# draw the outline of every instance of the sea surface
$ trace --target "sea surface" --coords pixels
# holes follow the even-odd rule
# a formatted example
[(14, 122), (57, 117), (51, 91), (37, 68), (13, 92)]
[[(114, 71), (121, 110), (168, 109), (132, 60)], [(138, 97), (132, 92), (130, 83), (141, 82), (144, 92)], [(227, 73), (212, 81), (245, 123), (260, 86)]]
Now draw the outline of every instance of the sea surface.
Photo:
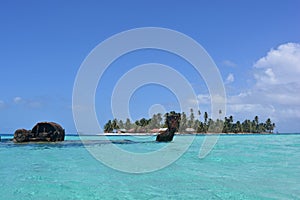
[[(220, 137), (217, 143), (209, 155), (202, 159), (198, 157), (200, 147), (206, 136), (197, 136), (190, 147), (176, 162), (158, 171), (141, 174), (136, 174), (121, 172), (110, 168), (94, 158), (76, 136), (67, 136), (65, 142), (52, 144), (41, 143), (37, 144), (15, 144), (6, 139), (13, 136), (3, 136), (0, 145), (0, 200), (7, 200), (49, 200), (60, 199), (64, 200), (125, 199), (262, 199), (300, 199), (300, 134), (291, 134), (287, 135), (225, 135)], [(132, 136), (110, 136), (110, 140), (121, 141), (117, 145), (122, 148), (132, 151), (145, 152), (154, 151), (168, 144), (152, 142), (156, 139), (152, 136), (143, 138), (144, 143)], [(107, 144), (99, 142), (102, 136), (89, 136), (84, 139), (94, 141), (89, 146), (96, 148)], [(174, 136), (178, 137), (191, 137), (189, 136)]]

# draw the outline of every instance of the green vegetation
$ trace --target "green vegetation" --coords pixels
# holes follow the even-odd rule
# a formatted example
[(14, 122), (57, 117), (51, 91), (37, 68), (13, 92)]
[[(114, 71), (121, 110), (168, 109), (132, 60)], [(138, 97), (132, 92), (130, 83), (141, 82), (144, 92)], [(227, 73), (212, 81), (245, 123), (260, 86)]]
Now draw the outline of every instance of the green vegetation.
[[(195, 116), (193, 109), (190, 109), (190, 114), (188, 118), (185, 112), (181, 112), (181, 118), (179, 130), (180, 133), (272, 133), (275, 127), (275, 123), (273, 123), (269, 117), (265, 122), (260, 122), (258, 116), (255, 116), (253, 120), (246, 119), (242, 122), (238, 121), (234, 122), (233, 116), (225, 117), (223, 121), (219, 119), (215, 120), (209, 118), (207, 111), (203, 113), (203, 121), (200, 120), (201, 114), (200, 110), (197, 112), (197, 116)], [(116, 119), (108, 121), (104, 126), (104, 132), (108, 133), (120, 131), (125, 132), (133, 133), (137, 133), (158, 132), (158, 129), (161, 128), (167, 127), (165, 121), (167, 113), (163, 115), (159, 113), (153, 115), (151, 119), (143, 118), (132, 123), (127, 117), (125, 123), (121, 120)], [(174, 112), (173, 110), (170, 114)]]

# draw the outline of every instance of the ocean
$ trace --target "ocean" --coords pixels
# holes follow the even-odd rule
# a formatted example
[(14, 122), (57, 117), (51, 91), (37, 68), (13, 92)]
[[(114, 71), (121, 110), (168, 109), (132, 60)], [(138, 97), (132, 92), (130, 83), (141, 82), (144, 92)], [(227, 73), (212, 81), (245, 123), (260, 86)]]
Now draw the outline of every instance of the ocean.
[[(61, 143), (15, 144), (5, 139), (13, 136), (3, 136), (0, 145), (0, 200), (7, 200), (49, 200), (58, 199), (67, 200), (126, 199), (256, 199), (300, 199), (300, 134), (291, 134), (287, 135), (222, 135), (213, 149), (205, 158), (199, 159), (199, 149), (206, 136), (197, 136), (187, 151), (177, 160), (168, 166), (157, 171), (137, 174), (122, 172), (111, 168), (94, 158), (76, 136), (67, 136), (66, 141)], [(120, 148), (134, 152), (152, 152), (169, 144), (152, 142), (156, 139), (153, 135), (141, 138), (127, 136), (108, 136), (113, 141), (127, 141), (115, 144)], [(101, 136), (86, 136), (85, 140), (93, 140), (93, 143), (89, 144), (89, 148), (96, 148), (107, 144), (96, 141), (101, 140)], [(174, 137), (191, 137), (178, 135)]]

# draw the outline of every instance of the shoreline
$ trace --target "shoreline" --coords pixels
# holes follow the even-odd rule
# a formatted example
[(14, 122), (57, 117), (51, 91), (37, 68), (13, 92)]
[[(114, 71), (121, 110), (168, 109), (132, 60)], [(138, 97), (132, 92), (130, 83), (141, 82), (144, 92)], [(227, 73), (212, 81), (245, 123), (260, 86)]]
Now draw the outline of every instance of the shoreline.
[[(185, 137), (192, 136), (197, 136), (201, 137), (210, 136), (219, 136), (223, 137), (240, 136), (265, 136), (270, 135), (279, 136), (300, 135), (300, 131), (299, 133), (250, 133), (217, 133), (219, 134), (213, 133), (196, 133), (198, 134), (192, 133), (176, 133), (175, 136), (181, 136)], [(88, 134), (84, 135), (72, 134), (66, 134), (66, 137), (76, 137), (80, 138), (81, 141), (84, 137), (88, 137), (84, 139), (87, 140), (85, 139), (90, 140), (87, 138), (91, 137), (95, 137), (91, 140), (95, 140), (98, 136), (101, 141), (101, 137), (107, 136), (110, 137), (131, 137), (129, 136), (136, 137), (155, 137), (159, 134), (157, 133), (121, 133), (123, 134), (115, 133), (106, 133), (104, 134)], [(13, 134), (0, 134), (0, 143), (9, 141), (13, 141), (12, 140), (14, 136)], [(73, 140), (72, 138), (65, 138), (64, 142), (68, 142)], [(113, 139), (109, 139), (108, 137), (109, 140), (114, 141), (118, 140), (117, 138)], [(31, 142), (27, 142), (25, 143), (29, 143)], [(37, 143), (41, 143), (40, 142), (37, 142)], [(45, 142), (41, 142), (42, 143), (44, 143)], [(56, 143), (55, 141), (54, 144)]]
[[(193, 135), (198, 136), (209, 136), (218, 135), (222, 136), (231, 135), (229, 136), (238, 135), (296, 135), (300, 134), (300, 132), (298, 133), (175, 133), (175, 135), (182, 136), (189, 136)], [(66, 136), (84, 136), (82, 137), (89, 136), (130, 136), (156, 136), (160, 133), (99, 133), (97, 134), (66, 134)], [(1, 136), (5, 137), (12, 136), (13, 138), (14, 134), (10, 134), (0, 133), (0, 137)]]
[[(300, 132), (298, 133), (175, 133), (175, 135), (182, 136), (189, 136), (193, 135), (198, 136), (208, 136), (219, 135), (223, 136), (230, 135), (230, 136), (237, 135), (295, 135), (300, 134)], [(156, 136), (160, 133), (102, 133), (98, 134), (68, 134), (66, 136), (105, 136)]]

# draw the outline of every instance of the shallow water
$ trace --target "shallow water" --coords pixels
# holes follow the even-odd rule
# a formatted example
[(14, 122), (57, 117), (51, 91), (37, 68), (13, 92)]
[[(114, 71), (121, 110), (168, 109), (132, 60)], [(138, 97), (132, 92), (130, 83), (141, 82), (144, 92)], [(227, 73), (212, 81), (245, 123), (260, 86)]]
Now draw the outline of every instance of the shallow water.
[[(300, 135), (239, 135), (237, 136), (221, 136), (218, 142), (210, 154), (203, 159), (198, 158), (199, 149), (205, 137), (197, 136), (190, 148), (182, 157), (172, 164), (165, 168), (154, 172), (143, 174), (132, 174), (117, 171), (106, 166), (92, 157), (76, 136), (68, 136), (65, 142), (52, 144), (15, 144), (5, 140), (0, 143), (0, 199), (84, 199), (224, 199), (300, 199)], [(109, 138), (115, 141), (122, 141), (115, 144), (121, 148), (135, 152), (150, 152), (161, 148), (167, 144), (153, 142), (155, 137), (110, 136)], [(101, 142), (101, 137), (86, 137), (85, 140), (93, 140), (89, 145), (93, 148), (105, 144)], [(174, 136), (178, 137), (190, 137), (188, 136)], [(134, 142), (125, 142), (129, 140)]]

